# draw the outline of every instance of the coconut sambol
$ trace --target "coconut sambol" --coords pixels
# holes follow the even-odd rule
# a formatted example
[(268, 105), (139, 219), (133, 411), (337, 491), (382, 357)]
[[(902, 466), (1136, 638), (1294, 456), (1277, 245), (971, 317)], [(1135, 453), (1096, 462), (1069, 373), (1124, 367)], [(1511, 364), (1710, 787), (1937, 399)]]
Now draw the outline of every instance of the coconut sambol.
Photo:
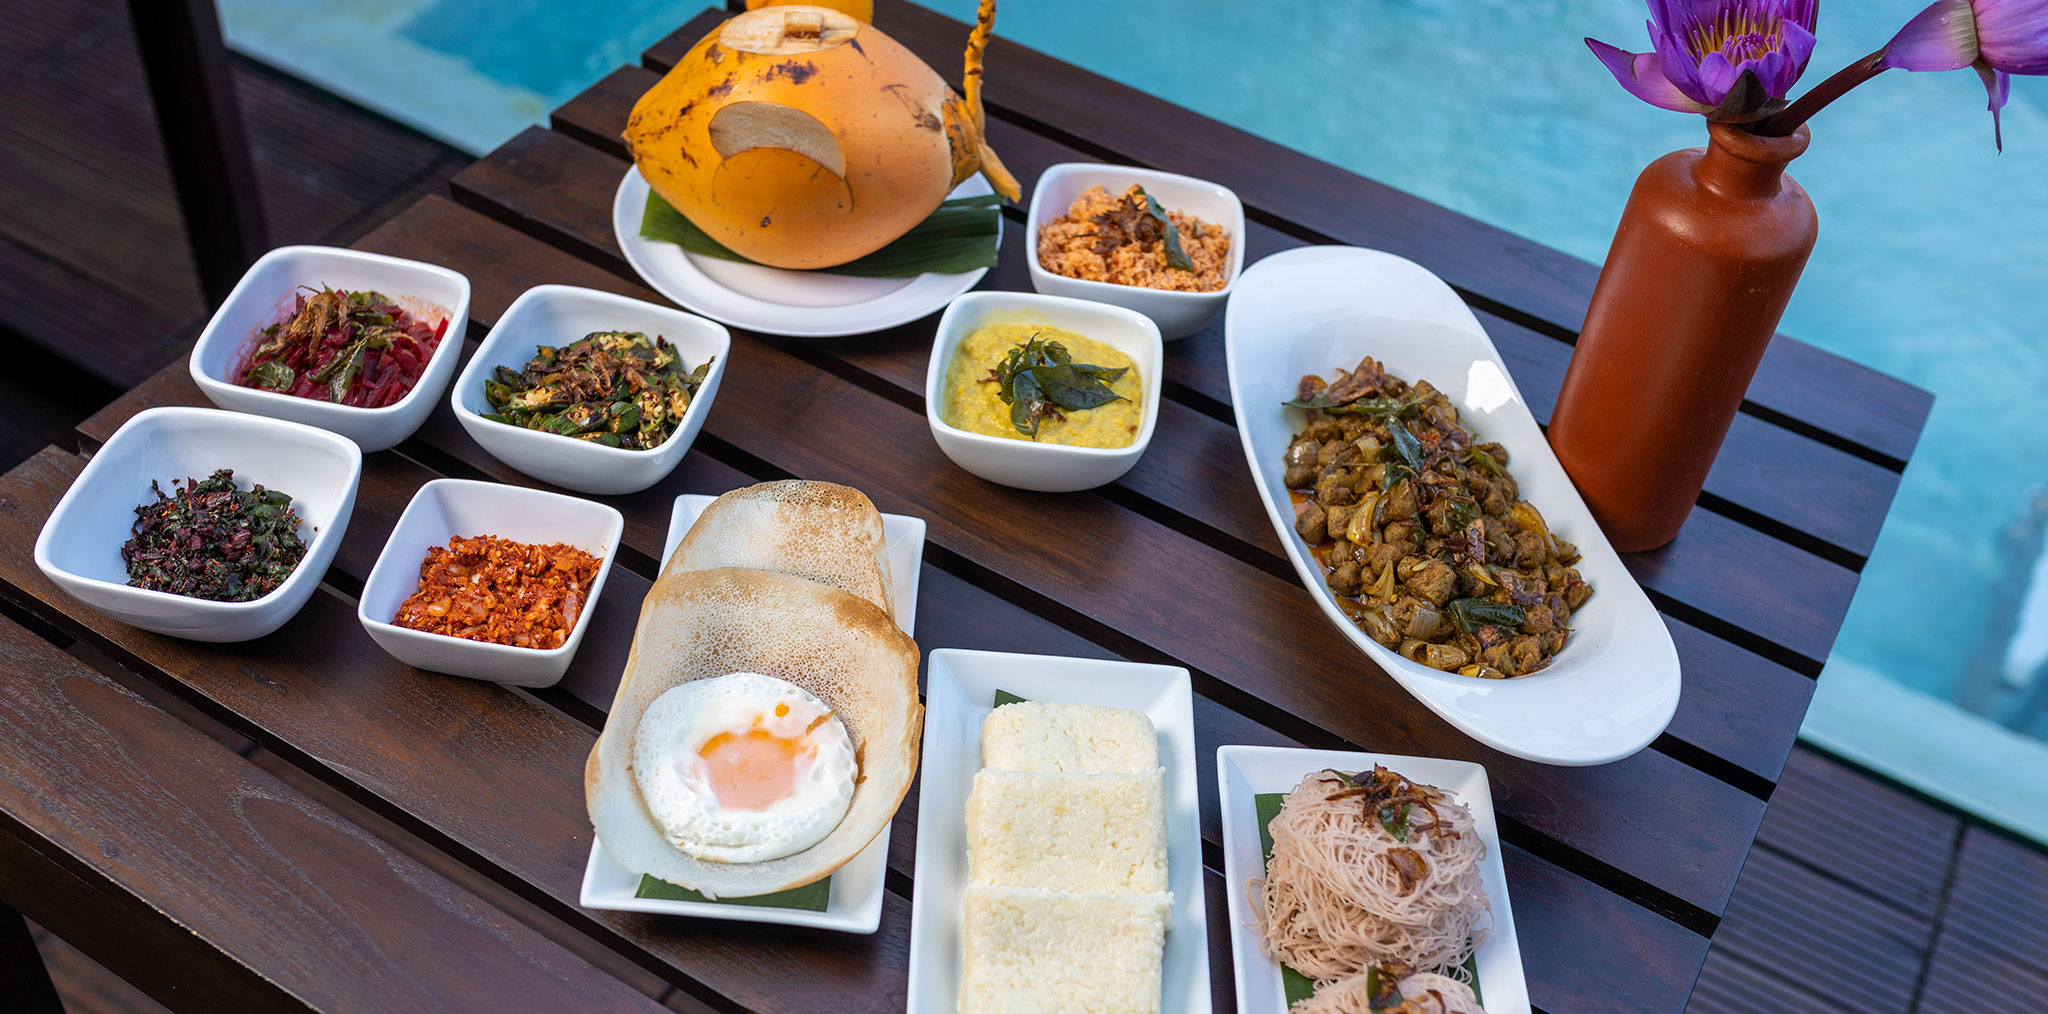
[(1570, 617), (1593, 593), (1576, 568), (1577, 548), (1553, 536), (1537, 508), (1521, 499), (1502, 444), (1481, 441), (1461, 423), (1455, 404), (1426, 380), (1403, 381), (1369, 356), (1331, 382), (1313, 374), (1303, 377), (1292, 405), (1308, 412), (1286, 451), (1284, 482), (1296, 504), (1295, 532), (1310, 544), (1341, 610), (1372, 639), (1432, 668), (1488, 679), (1528, 675), (1547, 666), (1568, 639)]
[(1222, 289), (1228, 280), (1231, 238), (1221, 226), (1166, 207), (1135, 183), (1114, 197), (1102, 186), (1091, 187), (1074, 200), (1064, 215), (1041, 226), (1035, 241), (1040, 266), (1055, 274), (1083, 280), (1172, 291), (1213, 292)]

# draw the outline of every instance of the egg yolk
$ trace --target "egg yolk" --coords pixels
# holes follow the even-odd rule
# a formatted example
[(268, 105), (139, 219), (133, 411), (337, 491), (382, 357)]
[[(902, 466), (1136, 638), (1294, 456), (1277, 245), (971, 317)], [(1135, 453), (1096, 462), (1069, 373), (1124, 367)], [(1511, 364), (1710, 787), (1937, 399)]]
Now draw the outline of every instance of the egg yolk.
[[(763, 809), (792, 794), (799, 772), (799, 761), (813, 752), (802, 741), (783, 737), (763, 728), (757, 727), (741, 733), (721, 732), (709, 738), (698, 751), (704, 765), (705, 776), (720, 805), (731, 809), (752, 810)], [(786, 714), (786, 706), (778, 705), (777, 711)]]

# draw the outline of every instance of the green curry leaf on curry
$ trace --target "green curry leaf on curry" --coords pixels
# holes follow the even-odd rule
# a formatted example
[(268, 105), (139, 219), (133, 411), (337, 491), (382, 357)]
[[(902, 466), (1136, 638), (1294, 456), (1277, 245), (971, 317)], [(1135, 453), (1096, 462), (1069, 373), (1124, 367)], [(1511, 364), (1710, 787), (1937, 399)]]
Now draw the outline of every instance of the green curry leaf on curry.
[(1125, 400), (1109, 386), (1130, 368), (1073, 363), (1068, 347), (1057, 341), (1048, 341), (1036, 334), (1009, 351), (1003, 362), (992, 368), (985, 382), (996, 384), (999, 397), (1011, 407), (1011, 422), (1018, 432), (1037, 438), (1041, 422), (1049, 416), (1057, 418), (1061, 411), (1092, 409), (1112, 401)]
[(985, 435), (1093, 447), (1123, 447), (1134, 442), (1141, 420), (1142, 386), (1130, 358), (1114, 348), (1081, 335), (1045, 326), (991, 325), (980, 328), (962, 340), (948, 373), (941, 416), (950, 426)]

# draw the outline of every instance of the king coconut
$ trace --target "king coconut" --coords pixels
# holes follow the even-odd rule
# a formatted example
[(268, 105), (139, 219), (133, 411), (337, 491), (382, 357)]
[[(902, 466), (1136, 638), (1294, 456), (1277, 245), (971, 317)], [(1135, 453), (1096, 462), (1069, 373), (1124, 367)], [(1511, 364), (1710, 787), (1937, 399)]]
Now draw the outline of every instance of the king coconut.
[(964, 98), (907, 49), (860, 18), (872, 5), (838, 0), (831, 7), (770, 2), (730, 18), (696, 45), (636, 103), (623, 136), (640, 171), (652, 189), (705, 233), (735, 253), (761, 264), (794, 269), (826, 268), (852, 261), (892, 243), (935, 211), (954, 187), (980, 171), (999, 194), (1014, 202), (1020, 186), (985, 143), (981, 91), (983, 54), (992, 31), (995, 0), (982, 0), (965, 52)]

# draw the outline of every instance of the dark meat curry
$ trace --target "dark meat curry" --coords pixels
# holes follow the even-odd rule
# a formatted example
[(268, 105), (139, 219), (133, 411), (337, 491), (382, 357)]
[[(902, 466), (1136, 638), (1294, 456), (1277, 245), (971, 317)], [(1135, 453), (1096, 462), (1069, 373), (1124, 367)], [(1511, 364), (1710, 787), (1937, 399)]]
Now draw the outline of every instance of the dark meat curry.
[(1370, 357), (1332, 382), (1306, 375), (1291, 406), (1308, 409), (1306, 424), (1285, 452), (1285, 483), (1297, 502), (1296, 531), (1312, 546), (1341, 609), (1372, 639), (1432, 668), (1483, 678), (1526, 676), (1547, 666), (1567, 640), (1570, 617), (1593, 593), (1574, 566), (1580, 557), (1573, 546), (1553, 537), (1537, 508), (1520, 499), (1505, 447), (1480, 442), (1461, 423), (1452, 401), (1426, 381), (1403, 382)]

